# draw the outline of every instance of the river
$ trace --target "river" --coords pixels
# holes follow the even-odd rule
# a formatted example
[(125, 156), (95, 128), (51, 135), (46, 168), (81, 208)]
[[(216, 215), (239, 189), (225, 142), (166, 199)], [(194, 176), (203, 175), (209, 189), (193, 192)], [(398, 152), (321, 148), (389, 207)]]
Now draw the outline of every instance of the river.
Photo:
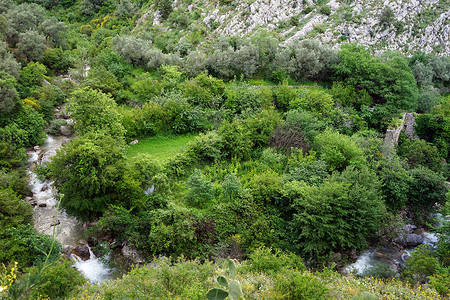
[(111, 278), (112, 269), (104, 262), (95, 256), (90, 248), (88, 248), (90, 253), (89, 259), (83, 260), (70, 253), (73, 248), (79, 246), (87, 246), (84, 236), (86, 229), (86, 225), (74, 217), (70, 216), (61, 208), (58, 209), (57, 192), (51, 181), (39, 179), (34, 171), (37, 165), (47, 163), (60, 147), (71, 140), (67, 137), (63, 136), (48, 136), (44, 144), (27, 151), (28, 161), (28, 174), (30, 187), (33, 193), (32, 199), (28, 199), (34, 206), (33, 218), (36, 231), (43, 234), (52, 235), (55, 227), (56, 236), (56, 240), (60, 242), (63, 247), (65, 252), (75, 261), (74, 266), (92, 283), (104, 281)]

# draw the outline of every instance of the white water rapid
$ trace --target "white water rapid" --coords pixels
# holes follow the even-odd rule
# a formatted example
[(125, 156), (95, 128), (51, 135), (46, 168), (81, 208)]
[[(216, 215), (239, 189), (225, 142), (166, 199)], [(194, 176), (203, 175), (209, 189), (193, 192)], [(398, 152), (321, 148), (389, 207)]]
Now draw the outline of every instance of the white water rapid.
[[(75, 260), (74, 267), (78, 269), (91, 283), (96, 283), (111, 279), (112, 271), (110, 267), (104, 262), (100, 259), (95, 256), (90, 247), (86, 245), (89, 250), (90, 258), (84, 261), (76, 255), (71, 254), (71, 258)], [(106, 259), (110, 259), (107, 256)]]
[[(52, 235), (55, 226), (56, 238), (62, 245), (65, 251), (68, 252), (73, 248), (85, 244), (84, 237), (85, 227), (82, 222), (70, 216), (62, 209), (57, 208), (58, 203), (56, 198), (57, 192), (50, 181), (39, 179), (34, 171), (37, 165), (48, 162), (51, 158), (62, 145), (71, 139), (63, 136), (59, 137), (49, 136), (44, 144), (31, 150), (27, 151), (28, 159), (28, 171), (29, 181), (33, 194), (32, 198), (27, 200), (35, 207), (33, 214), (34, 226), (37, 231), (43, 234)], [(111, 273), (111, 268), (94, 255), (89, 247), (90, 257), (88, 260), (84, 261), (73, 255), (70, 256), (75, 260), (74, 266), (92, 283), (110, 279)]]

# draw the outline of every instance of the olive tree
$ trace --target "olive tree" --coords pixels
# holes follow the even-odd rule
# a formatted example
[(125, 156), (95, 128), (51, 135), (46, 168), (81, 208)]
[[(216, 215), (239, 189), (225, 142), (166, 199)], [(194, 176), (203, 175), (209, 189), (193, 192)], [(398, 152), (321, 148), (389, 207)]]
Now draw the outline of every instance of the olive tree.
[(36, 31), (30, 30), (19, 34), (18, 50), (19, 54), (25, 56), (28, 61), (37, 61), (41, 59), (46, 48), (45, 42), (46, 40), (44, 35), (40, 34)]

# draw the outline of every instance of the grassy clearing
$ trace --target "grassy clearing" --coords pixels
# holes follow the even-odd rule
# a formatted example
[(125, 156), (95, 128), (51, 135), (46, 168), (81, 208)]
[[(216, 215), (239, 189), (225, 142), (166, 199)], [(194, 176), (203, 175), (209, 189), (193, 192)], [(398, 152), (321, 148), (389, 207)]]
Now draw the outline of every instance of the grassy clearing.
[(166, 161), (184, 148), (185, 148), (188, 142), (194, 139), (196, 135), (190, 134), (185, 135), (160, 135), (152, 137), (145, 138), (140, 140), (137, 144), (128, 146), (126, 153), (129, 158), (133, 158), (135, 156), (140, 153), (147, 153), (152, 155), (156, 158), (162, 161)]

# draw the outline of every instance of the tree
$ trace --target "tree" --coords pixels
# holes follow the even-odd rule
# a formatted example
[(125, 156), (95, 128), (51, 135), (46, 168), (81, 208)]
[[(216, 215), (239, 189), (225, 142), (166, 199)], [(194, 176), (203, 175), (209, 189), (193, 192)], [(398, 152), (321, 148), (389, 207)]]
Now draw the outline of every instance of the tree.
[(28, 61), (37, 61), (41, 59), (46, 48), (45, 42), (46, 40), (44, 35), (40, 34), (36, 31), (30, 30), (19, 34), (18, 50), (19, 54), (24, 55)]
[(318, 258), (325, 257), (333, 252), (351, 249), (362, 249), (368, 245), (367, 239), (374, 235), (379, 229), (385, 213), (384, 203), (379, 195), (380, 184), (375, 175), (366, 169), (360, 170), (350, 167), (340, 174), (336, 173), (326, 180), (319, 186), (309, 186), (302, 182), (297, 182), (296, 191), (292, 206), (295, 211), (290, 227), (292, 233), (291, 241), (302, 254), (310, 258)]
[(68, 105), (68, 112), (70, 112), (75, 121), (75, 130), (82, 134), (90, 131), (99, 132), (101, 131), (106, 132), (116, 138), (122, 139), (126, 131), (125, 130), (122, 124), (122, 117), (117, 110), (117, 105), (114, 100), (110, 96), (99, 91), (88, 88), (82, 88), (74, 91)]
[(324, 46), (316, 41), (310, 40), (306, 40), (283, 50), (278, 53), (275, 62), (275, 66), (285, 69), (297, 80), (304, 78), (312, 80), (327, 80), (331, 74), (333, 66), (337, 61), (337, 55), (335, 51), (328, 47)]
[(353, 44), (343, 44), (339, 53), (339, 62), (334, 67), (336, 81), (342, 81), (349, 85), (356, 86), (361, 89), (365, 89), (374, 100), (374, 104), (380, 104), (388, 106), (391, 111), (402, 110), (415, 110), (417, 106), (417, 102), (418, 92), (416, 82), (411, 69), (405, 59), (397, 53), (391, 52), (386, 53), (380, 58), (372, 57), (364, 47)]
[(122, 202), (127, 205), (130, 195), (120, 194), (120, 189), (124, 184), (123, 178), (125, 173), (125, 167), (123, 147), (122, 143), (109, 135), (102, 133), (89, 133), (81, 136), (62, 147), (61, 149), (48, 165), (49, 175), (55, 179), (55, 185), (65, 197), (61, 200), (61, 205), (70, 213), (86, 219), (96, 216), (105, 211), (109, 204), (116, 204)]
[(46, 67), (42, 64), (38, 62), (31, 62), (21, 70), (20, 75), (19, 82), (22, 86), (30, 88), (42, 86), (43, 81), (46, 77), (45, 76), (47, 71)]
[(327, 129), (322, 133), (318, 134), (315, 139), (315, 146), (322, 159), (326, 161), (329, 171), (333, 171), (337, 170), (342, 171), (348, 166), (362, 167), (365, 162), (364, 154), (363, 152), (350, 137), (333, 131), (331, 129)]
[(19, 34), (28, 31), (36, 31), (39, 25), (44, 19), (46, 14), (45, 9), (38, 5), (34, 3), (29, 4), (27, 3), (23, 3), (16, 6), (8, 11), (5, 16), (9, 22), (8, 33), (7, 32), (8, 42), (13, 45), (14, 45), (18, 42), (19, 38)]
[(0, 115), (4, 115), (9, 113), (13, 111), (17, 104), (19, 99), (17, 92), (15, 88), (16, 80), (11, 76), (3, 72), (0, 72)]
[(42, 34), (45, 35), (47, 41), (49, 42), (50, 46), (57, 47), (66, 47), (66, 39), (65, 35), (68, 28), (68, 26), (63, 22), (58, 21), (56, 18), (52, 17), (45, 20), (40, 24), (39, 29)]
[(33, 208), (24, 200), (18, 197), (11, 188), (5, 188), (7, 189), (0, 188), (0, 228), (5, 229), (11, 227), (16, 227), (20, 225), (24, 225), (32, 222)]
[(20, 65), (15, 59), (13, 55), (8, 49), (6, 43), (2, 42), (0, 42), (0, 72), (5, 72), (13, 76), (17, 79), (19, 78)]

